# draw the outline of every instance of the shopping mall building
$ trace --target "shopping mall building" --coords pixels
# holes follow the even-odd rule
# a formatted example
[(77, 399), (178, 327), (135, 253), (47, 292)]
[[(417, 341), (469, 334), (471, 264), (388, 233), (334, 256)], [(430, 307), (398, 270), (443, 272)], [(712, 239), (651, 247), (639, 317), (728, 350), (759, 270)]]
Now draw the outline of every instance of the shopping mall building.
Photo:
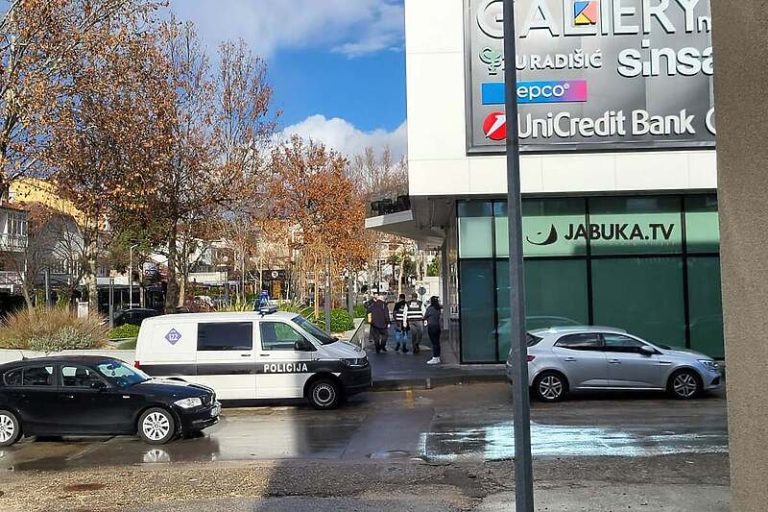
[[(529, 328), (561, 324), (590, 324), (620, 327), (653, 341), (692, 348), (722, 358), (723, 345), (712, 71), (710, 0), (518, 0), (516, 10), (518, 88), (526, 294)], [(504, 361), (509, 343), (509, 310), (504, 97), (503, 70), (512, 61), (503, 57), (502, 0), (405, 0), (410, 209), (368, 218), (367, 227), (416, 239), (426, 246), (441, 250), (443, 266), (443, 300), (447, 308), (446, 326), (463, 364)]]

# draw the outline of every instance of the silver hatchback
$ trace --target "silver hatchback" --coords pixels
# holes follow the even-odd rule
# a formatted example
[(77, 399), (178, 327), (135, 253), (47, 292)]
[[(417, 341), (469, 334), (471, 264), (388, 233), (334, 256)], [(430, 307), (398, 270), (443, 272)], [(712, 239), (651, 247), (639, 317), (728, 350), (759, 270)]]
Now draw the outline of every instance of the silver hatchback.
[[(667, 391), (677, 399), (693, 399), (705, 391), (715, 390), (722, 386), (719, 364), (708, 356), (689, 350), (672, 348), (648, 342), (623, 330), (604, 327), (586, 326), (568, 326), (531, 331), (528, 335), (528, 361), (529, 385), (534, 395), (541, 400), (551, 402), (562, 400), (569, 391), (588, 390), (644, 390)], [(511, 354), (507, 362), (507, 376), (511, 379)]]

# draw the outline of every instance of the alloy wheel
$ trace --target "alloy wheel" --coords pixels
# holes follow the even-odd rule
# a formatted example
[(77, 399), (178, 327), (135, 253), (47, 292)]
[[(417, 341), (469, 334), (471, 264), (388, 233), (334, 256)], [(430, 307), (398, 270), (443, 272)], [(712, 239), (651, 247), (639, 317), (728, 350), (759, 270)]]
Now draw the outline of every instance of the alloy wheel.
[(143, 432), (147, 438), (153, 441), (159, 441), (165, 438), (169, 434), (171, 426), (168, 417), (164, 414), (160, 412), (152, 412), (151, 414), (147, 415), (142, 424), (142, 428)]
[(556, 400), (562, 396), (564, 389), (563, 381), (555, 375), (547, 375), (540, 380), (539, 387), (539, 392), (542, 397), (548, 400)]
[(320, 406), (325, 407), (334, 402), (336, 395), (336, 390), (331, 384), (323, 383), (316, 386), (313, 391), (313, 400)]
[(692, 374), (685, 372), (676, 376), (673, 381), (673, 389), (676, 395), (683, 398), (691, 398), (697, 393), (699, 386), (697, 380)]
[(16, 433), (16, 428), (15, 424), (13, 420), (10, 416), (4, 414), (0, 416), (0, 443), (4, 443), (9, 441)]

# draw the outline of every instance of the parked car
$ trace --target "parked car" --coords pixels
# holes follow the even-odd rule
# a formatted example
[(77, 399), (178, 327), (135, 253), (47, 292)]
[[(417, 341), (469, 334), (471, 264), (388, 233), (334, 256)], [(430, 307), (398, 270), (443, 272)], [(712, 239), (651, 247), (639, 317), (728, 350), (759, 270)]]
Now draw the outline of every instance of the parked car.
[(179, 378), (212, 387), (222, 400), (258, 400), (305, 399), (318, 410), (335, 409), (347, 397), (367, 390), (371, 385), (371, 368), (364, 350), (325, 333), (304, 317), (289, 312), (233, 312), (229, 313), (204, 313), (160, 316), (146, 320), (141, 326), (137, 342), (135, 365), (150, 375)]
[(114, 318), (114, 326), (117, 327), (126, 324), (140, 326), (144, 319), (160, 315), (160, 314), (157, 310), (145, 308), (132, 308), (117, 313)]
[[(719, 365), (711, 357), (689, 350), (672, 348), (664, 345), (654, 344), (619, 329), (604, 327), (565, 326), (531, 331), (528, 335), (527, 348), (529, 384), (534, 395), (541, 400), (551, 402), (562, 400), (570, 391), (591, 390), (620, 390), (667, 391), (677, 399), (693, 399), (703, 392), (720, 388), (722, 384)], [(511, 381), (511, 352), (507, 362), (507, 375)]]
[(218, 422), (221, 408), (214, 392), (210, 388), (178, 381), (154, 380), (142, 372), (117, 359), (93, 356), (52, 357), (28, 359), (0, 365), (0, 446), (9, 446), (24, 436), (47, 435), (137, 435), (150, 444), (163, 444), (180, 435), (194, 434)]

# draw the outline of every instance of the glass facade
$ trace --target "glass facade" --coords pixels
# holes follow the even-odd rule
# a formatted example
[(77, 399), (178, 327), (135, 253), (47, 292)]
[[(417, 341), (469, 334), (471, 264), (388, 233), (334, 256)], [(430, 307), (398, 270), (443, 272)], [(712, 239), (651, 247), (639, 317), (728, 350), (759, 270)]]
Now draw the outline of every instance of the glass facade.
[[(648, 340), (668, 345), (689, 347), (715, 357), (723, 357), (724, 353), (720, 281), (719, 238), (716, 195), (666, 195), (525, 199), (522, 206), (525, 265), (527, 328), (532, 329), (561, 325), (604, 325), (623, 328)], [(509, 347), (508, 220), (505, 201), (467, 201), (458, 203), (459, 302), (462, 363), (499, 362), (505, 360)]]

